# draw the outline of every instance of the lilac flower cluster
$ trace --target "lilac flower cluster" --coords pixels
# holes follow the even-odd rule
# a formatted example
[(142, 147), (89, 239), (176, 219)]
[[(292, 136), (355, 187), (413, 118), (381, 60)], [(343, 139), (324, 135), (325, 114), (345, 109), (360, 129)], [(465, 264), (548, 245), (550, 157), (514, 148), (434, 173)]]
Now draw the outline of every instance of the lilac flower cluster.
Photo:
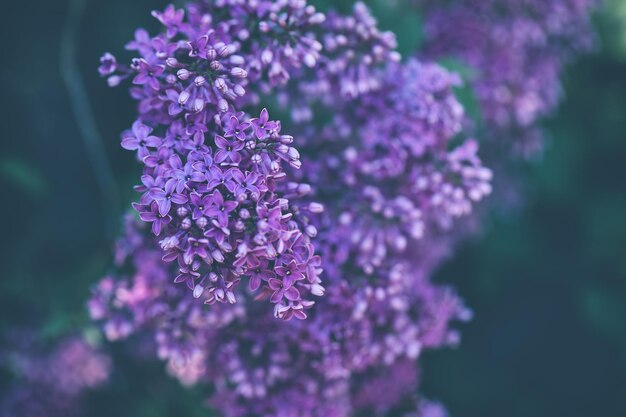
[[(314, 304), (309, 295), (322, 296), (320, 261), (310, 240), (317, 233), (308, 216), (324, 209), (316, 202), (301, 203), (311, 188), (306, 184), (289, 181), (285, 167), (301, 168), (299, 152), (292, 146), (293, 136), (281, 133), (281, 123), (271, 119), (265, 108), (254, 118), (246, 110), (258, 101), (258, 91), (287, 82), (290, 72), (298, 72), (302, 64), (314, 67), (322, 47), (308, 31), (325, 18), (303, 1), (216, 1), (190, 5), (186, 11), (169, 6), (165, 11), (152, 13), (165, 27), (164, 32), (152, 38), (141, 29), (126, 48), (139, 53), (129, 66), (118, 65), (111, 53), (101, 59), (100, 73), (109, 77), (109, 84), (115, 85), (125, 78), (132, 78), (131, 94), (139, 103), (139, 116), (131, 129), (122, 135), (122, 147), (136, 152), (144, 167), (141, 185), (135, 188), (143, 194), (134, 206), (142, 220), (152, 224), (152, 233), (159, 237), (165, 261), (179, 264), (175, 282), (187, 284), (196, 299), (207, 293), (206, 303), (225, 302), (236, 303), (235, 290), (243, 276), (247, 278), (249, 288), (275, 305), (275, 315), (286, 320), (307, 317), (304, 311)], [(250, 93), (246, 93), (248, 83), (255, 83)]]
[(323, 53), (320, 64), (317, 68), (317, 75), (315, 88), (318, 94), (322, 92), (327, 93), (336, 89), (345, 97), (355, 97), (380, 88), (380, 74), (377, 70), (377, 66), (391, 62), (399, 62), (401, 58), (400, 54), (395, 50), (397, 46), (396, 38), (394, 32), (382, 31), (378, 29), (377, 22), (365, 5), (359, 2), (354, 5), (352, 16), (344, 16), (334, 12), (329, 13), (324, 26), (326, 30), (322, 37)]
[[(132, 81), (131, 95), (139, 101), (139, 118), (123, 136), (122, 147), (136, 152), (144, 167), (139, 202), (134, 205), (141, 221), (129, 217), (115, 257), (120, 272), (99, 282), (88, 305), (92, 318), (101, 322), (109, 340), (118, 340), (137, 333), (152, 335), (157, 356), (166, 361), (169, 372), (186, 384), (205, 383), (212, 387), (209, 404), (226, 416), (313, 416), (343, 417), (372, 409), (379, 415), (441, 416), (443, 409), (415, 394), (419, 379), (414, 363), (422, 351), (456, 343), (459, 335), (448, 326), (453, 320), (468, 320), (470, 313), (451, 289), (431, 283), (430, 274), (449, 253), (455, 220), (469, 215), (474, 205), (490, 193), (491, 171), (480, 163), (477, 142), (461, 134), (465, 115), (452, 90), (461, 83), (459, 77), (435, 64), (400, 60), (393, 33), (380, 31), (368, 9), (359, 2), (348, 17), (333, 12), (325, 16), (301, 0), (272, 1), (213, 0), (153, 13), (166, 28), (153, 38), (140, 29), (128, 47), (141, 55), (127, 68), (107, 53), (99, 70), (114, 86), (126, 77)], [(270, 96), (291, 115), (280, 121), (272, 120), (259, 103)], [(407, 382), (386, 388), (386, 396), (369, 397), (390, 373)], [(258, 298), (270, 298), (277, 318), (309, 318), (284, 322), (263, 313)], [(322, 296), (313, 310), (309, 295)], [(284, 124), (296, 138), (281, 133)], [(192, 293), (171, 281), (186, 283)], [(243, 277), (249, 285), (237, 285)]]
[[(208, 404), (226, 416), (346, 416), (360, 410), (376, 409), (381, 416), (396, 409), (416, 411), (420, 417), (439, 416), (440, 409), (415, 394), (418, 379), (413, 361), (422, 350), (456, 342), (459, 337), (447, 327), (450, 320), (468, 318), (468, 313), (450, 288), (435, 286), (428, 279), (430, 272), (447, 254), (449, 246), (445, 239), (434, 240), (420, 251), (420, 271), (408, 271), (400, 268), (392, 274), (394, 282), (387, 285), (369, 286), (361, 283), (345, 281), (329, 288), (329, 293), (312, 312), (309, 320), (284, 322), (267, 315), (255, 302), (240, 302), (232, 306), (219, 304), (207, 308), (202, 302), (211, 296), (204, 292), (199, 300), (189, 296), (184, 288), (172, 284), (170, 278), (171, 266), (161, 260), (160, 249), (147, 232), (147, 225), (128, 216), (126, 236), (117, 245), (116, 256), (120, 270), (130, 272), (104, 278), (98, 284), (88, 305), (92, 318), (102, 322), (107, 339), (120, 340), (134, 334), (150, 335), (154, 344), (155, 355), (166, 362), (168, 372), (186, 385), (207, 384), (213, 386)], [(390, 372), (407, 383), (389, 386), (386, 376)], [(366, 393), (384, 386), (388, 395), (369, 397)]]
[(326, 203), (327, 208), (318, 237), (328, 277), (337, 276), (336, 281), (351, 280), (337, 265), (349, 264), (351, 272), (356, 264), (367, 275), (377, 275), (379, 266), (385, 269), (384, 264), (393, 265), (407, 253), (412, 257), (415, 245), (423, 239), (450, 228), (454, 219), (470, 214), (473, 204), (490, 193), (491, 171), (483, 167), (477, 155), (477, 141), (470, 139), (462, 139), (459, 135), (464, 116), (462, 107), (453, 95), (453, 87), (460, 83), (459, 77), (434, 64), (423, 64), (413, 59), (403, 64), (388, 64), (379, 79), (380, 89), (355, 98), (336, 96), (333, 101), (333, 116), (325, 123), (316, 123), (315, 129), (307, 125), (301, 135), (305, 155), (312, 159), (305, 164), (314, 168), (303, 170), (304, 180), (312, 184), (319, 184), (315, 197)]
[(417, 1), (425, 12), (426, 30), (426, 56), (435, 58), (450, 57), (463, 62), (476, 72), (473, 82), (473, 89), (480, 103), (483, 116), (493, 137), (512, 137), (518, 139), (514, 147), (526, 154), (531, 154), (541, 147), (541, 134), (536, 127), (537, 121), (554, 111), (560, 97), (560, 77), (564, 66), (576, 52), (590, 49), (594, 41), (590, 27), (590, 13), (598, 1), (592, 0), (456, 0), (444, 3), (438, 2)]
[(12, 338), (12, 348), (0, 351), (1, 356), (0, 365), (9, 368), (16, 377), (15, 384), (0, 396), (0, 416), (5, 417), (27, 416), (32, 417), (55, 417), (79, 415), (81, 395), (87, 390), (99, 387), (108, 380), (111, 366), (109, 357), (99, 352), (82, 338), (70, 337), (63, 339), (50, 351), (34, 343), (33, 334), (14, 334)]

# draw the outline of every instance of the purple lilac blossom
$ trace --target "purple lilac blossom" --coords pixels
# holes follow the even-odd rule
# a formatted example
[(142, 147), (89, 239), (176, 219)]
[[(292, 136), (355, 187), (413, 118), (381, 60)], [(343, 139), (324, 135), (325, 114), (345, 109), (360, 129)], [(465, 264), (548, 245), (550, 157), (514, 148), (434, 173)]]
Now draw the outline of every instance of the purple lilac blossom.
[[(306, 317), (303, 311), (313, 304), (309, 296), (321, 294), (320, 263), (310, 239), (316, 233), (308, 216), (324, 209), (316, 202), (300, 203), (311, 187), (287, 181), (286, 165), (296, 170), (301, 167), (299, 152), (291, 145), (295, 138), (281, 132), (281, 123), (271, 119), (265, 108), (254, 117), (246, 111), (259, 99), (256, 90), (286, 82), (302, 65), (315, 66), (321, 46), (309, 33), (310, 28), (322, 22), (324, 17), (302, 1), (272, 2), (221, 1), (192, 4), (182, 11), (170, 6), (163, 12), (152, 13), (166, 27), (164, 32), (153, 37), (140, 29), (126, 48), (139, 54), (129, 66), (120, 66), (109, 53), (102, 57), (100, 73), (116, 80), (132, 79), (131, 95), (139, 102), (139, 116), (130, 130), (122, 134), (122, 147), (136, 152), (144, 167), (139, 201), (133, 205), (142, 220), (151, 224), (151, 231), (159, 240), (164, 253), (164, 261), (178, 264), (178, 271), (172, 279), (189, 287), (197, 299), (207, 291), (206, 303), (223, 302), (233, 304), (237, 301), (235, 290), (241, 280), (255, 274), (249, 286), (273, 304), (276, 316), (285, 319)], [(255, 91), (246, 93), (250, 81), (255, 83)], [(284, 268), (289, 269), (287, 274), (276, 274)]]
[(98, 351), (80, 337), (68, 337), (61, 340), (52, 350), (48, 350), (34, 342), (33, 334), (12, 334), (10, 348), (1, 351), (0, 366), (9, 368), (16, 377), (13, 386), (0, 396), (0, 417), (56, 417), (80, 415), (82, 395), (85, 391), (99, 387), (108, 380), (111, 369), (111, 362), (109, 357)]
[(577, 52), (590, 50), (594, 43), (593, 33), (590, 28), (590, 14), (597, 0), (455, 0), (448, 2), (432, 2), (419, 0), (418, 4), (425, 14), (426, 52), (419, 55), (431, 58), (452, 58), (469, 66), (475, 73), (472, 82), (474, 92), (481, 106), (482, 115), (488, 126), (486, 130), (495, 138), (514, 138), (512, 149), (530, 157), (542, 148), (542, 134), (536, 125), (539, 120), (549, 115), (555, 110), (561, 96), (560, 77), (564, 67)]
[[(167, 363), (168, 372), (187, 385), (200, 384), (211, 386), (208, 403), (226, 417), (347, 417), (366, 407), (383, 415), (443, 416), (441, 409), (415, 393), (419, 382), (415, 363), (423, 350), (457, 344), (459, 336), (449, 323), (472, 316), (452, 289), (431, 283), (431, 273), (450, 254), (456, 226), (491, 190), (491, 172), (478, 157), (478, 142), (463, 133), (464, 110), (453, 94), (460, 77), (436, 65), (412, 59), (402, 63), (392, 33), (380, 31), (365, 5), (358, 3), (350, 16), (320, 14), (303, 0), (265, 1), (220, 0), (191, 4), (182, 12), (171, 7), (153, 14), (166, 28), (154, 38), (141, 29), (128, 47), (141, 55), (127, 68), (105, 54), (100, 70), (113, 86), (126, 77), (132, 81), (131, 95), (139, 101), (139, 116), (132, 129), (122, 135), (122, 146), (135, 152), (144, 166), (136, 209), (140, 220), (129, 217), (115, 256), (120, 273), (101, 279), (88, 305), (92, 319), (101, 322), (108, 340), (120, 340), (139, 333), (153, 337), (156, 355)], [(363, 402), (362, 396), (384, 376), (407, 367), (403, 385), (388, 387), (388, 395)], [(270, 96), (291, 111), (291, 117), (274, 121), (260, 104)], [(265, 313), (256, 299), (269, 299), (279, 320)], [(294, 137), (280, 133), (284, 124)], [(311, 296), (319, 297), (314, 309)]]
[[(428, 279), (431, 270), (448, 254), (449, 242), (442, 237), (420, 251), (420, 259), (414, 262), (423, 269), (412, 271), (410, 280), (405, 278), (408, 271), (398, 270), (393, 276), (395, 283), (377, 286), (345, 282), (328, 288), (329, 293), (312, 312), (308, 320), (283, 322), (263, 313), (262, 305), (252, 302), (252, 294), (244, 294), (241, 301), (233, 306), (217, 304), (207, 308), (202, 302), (211, 295), (205, 293), (198, 299), (192, 298), (184, 288), (172, 284), (169, 277), (173, 265), (162, 262), (159, 247), (149, 236), (147, 225), (128, 216), (126, 236), (116, 246), (119, 270), (132, 272), (103, 278), (96, 287), (88, 306), (93, 319), (101, 322), (108, 340), (118, 340), (139, 334), (152, 336), (155, 355), (166, 362), (168, 372), (186, 385), (200, 384), (213, 386), (207, 402), (224, 416), (350, 416), (355, 411), (367, 406), (385, 412), (399, 405), (410, 411), (424, 400), (414, 392), (418, 381), (413, 362), (423, 350), (456, 343), (459, 336), (447, 326), (450, 320), (466, 320), (469, 314), (451, 288), (433, 285)], [(389, 395), (371, 398), (364, 405), (361, 393), (379, 383), (388, 372), (400, 372), (407, 384), (386, 387)]]

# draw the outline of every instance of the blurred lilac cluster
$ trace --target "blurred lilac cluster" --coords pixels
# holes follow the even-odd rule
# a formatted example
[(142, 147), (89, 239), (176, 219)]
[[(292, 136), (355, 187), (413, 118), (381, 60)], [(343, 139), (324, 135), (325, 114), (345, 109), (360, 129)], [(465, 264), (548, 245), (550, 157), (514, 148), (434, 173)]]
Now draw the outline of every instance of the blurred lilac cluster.
[[(378, 415), (413, 410), (412, 416), (430, 417), (444, 415), (442, 407), (418, 397), (415, 389), (419, 381), (415, 361), (422, 350), (457, 343), (458, 335), (448, 327), (449, 320), (469, 318), (469, 313), (449, 288), (434, 285), (429, 281), (430, 269), (448, 253), (449, 241), (436, 239), (420, 250), (413, 264), (387, 265), (371, 277), (353, 275), (336, 282), (329, 282), (327, 294), (312, 311), (308, 320), (280, 321), (266, 313), (261, 304), (252, 302), (206, 306), (201, 302), (211, 296), (206, 293), (196, 300), (185, 289), (172, 283), (170, 266), (161, 261), (160, 247), (150, 238), (146, 225), (128, 216), (126, 236), (119, 241), (116, 252), (120, 270), (128, 272), (106, 277), (99, 282), (88, 305), (92, 318), (102, 322), (107, 339), (114, 341), (137, 335), (150, 337), (156, 355), (167, 363), (167, 371), (185, 385), (203, 384), (212, 385), (207, 403), (225, 416), (348, 416), (357, 411), (376, 411)], [(134, 338), (135, 343), (145, 343), (145, 337)], [(390, 374), (399, 382), (390, 385)]]
[(476, 72), (472, 85), (479, 102), (482, 114), (493, 137), (512, 138), (516, 140), (513, 148), (522, 154), (529, 156), (542, 148), (542, 135), (537, 126), (537, 122), (554, 111), (561, 95), (560, 78), (564, 67), (577, 52), (588, 51), (595, 44), (590, 25), (590, 15), (598, 0), (454, 0), (447, 2), (417, 1), (425, 13), (426, 55), (432, 58), (451, 58), (459, 60)]
[(30, 417), (75, 416), (80, 415), (81, 398), (86, 390), (96, 388), (108, 381), (111, 365), (109, 357), (99, 352), (82, 338), (73, 336), (65, 338), (52, 347), (37, 345), (35, 336), (27, 333), (11, 334), (11, 347), (0, 351), (0, 365), (9, 369), (15, 376), (15, 382), (0, 398), (0, 416), (5, 417), (26, 416)]
[[(381, 31), (366, 6), (358, 2), (350, 15), (320, 13), (303, 0), (204, 0), (177, 10), (172, 6), (153, 14), (164, 26), (155, 37), (140, 28), (126, 48), (139, 54), (126, 66), (110, 54), (103, 55), (99, 71), (113, 87), (128, 78), (140, 114), (130, 130), (122, 134), (122, 147), (135, 152), (143, 170), (135, 216), (129, 215), (116, 251), (117, 272), (99, 281), (88, 304), (92, 318), (100, 322), (110, 341), (146, 334), (154, 343), (156, 355), (167, 363), (168, 371), (183, 383), (209, 385), (209, 404), (226, 417), (345, 417), (353, 415), (444, 417), (444, 408), (418, 395), (419, 375), (416, 360), (422, 351), (455, 344), (459, 339), (450, 322), (472, 316), (451, 288), (433, 283), (430, 276), (466, 232), (474, 206), (491, 192), (492, 172), (481, 163), (477, 141), (462, 131), (468, 119), (453, 90), (463, 84), (459, 76), (434, 63), (399, 57), (394, 33)], [(498, 127), (529, 126), (540, 113), (485, 100), (485, 113)], [(273, 306), (273, 315), (257, 300), (268, 300)], [(429, 24), (430, 39), (436, 39), (436, 23)], [(515, 120), (496, 115), (518, 112)], [(433, 16), (449, 11), (429, 9)], [(483, 61), (469, 62), (480, 69)]]
[[(144, 168), (137, 209), (140, 220), (127, 219), (127, 233), (118, 246), (119, 277), (107, 277), (99, 283), (89, 304), (92, 318), (102, 321), (107, 338), (115, 340), (137, 333), (152, 333), (158, 356), (167, 361), (169, 371), (186, 384), (206, 382), (215, 388), (209, 403), (227, 416), (348, 416), (355, 410), (374, 408), (381, 412), (440, 409), (416, 396), (417, 375), (413, 362), (423, 349), (455, 343), (458, 337), (447, 323), (470, 315), (451, 289), (431, 284), (430, 273), (449, 252), (453, 220), (470, 214), (473, 204), (490, 193), (491, 172), (480, 163), (477, 142), (460, 135), (465, 112), (452, 93), (461, 79), (437, 65), (410, 60), (401, 64), (393, 33), (380, 31), (366, 6), (358, 2), (351, 15), (321, 14), (303, 1), (249, 2), (232, 0), (192, 4), (183, 11), (170, 7), (154, 14), (166, 28), (153, 38), (140, 29), (128, 48), (141, 54), (126, 67), (107, 53), (99, 70), (113, 86), (125, 78), (132, 79), (131, 93), (139, 102), (139, 118), (122, 138), (122, 147), (135, 151)], [(406, 383), (386, 388), (390, 395), (364, 399), (364, 393), (379, 389), (390, 370), (407, 373)], [(285, 117), (281, 121), (271, 120), (262, 102), (273, 99)], [(255, 299), (268, 299), (275, 305), (274, 315), (289, 322), (274, 319)], [(314, 310), (308, 294), (320, 297)], [(193, 295), (173, 282), (186, 282)], [(280, 133), (284, 124), (296, 137)]]

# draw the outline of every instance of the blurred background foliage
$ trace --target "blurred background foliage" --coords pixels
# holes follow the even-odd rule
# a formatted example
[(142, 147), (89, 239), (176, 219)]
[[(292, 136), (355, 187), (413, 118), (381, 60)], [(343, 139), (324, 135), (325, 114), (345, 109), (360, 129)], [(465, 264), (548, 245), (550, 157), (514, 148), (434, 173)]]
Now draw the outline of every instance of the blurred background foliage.
[[(564, 76), (565, 101), (556, 115), (545, 123), (550, 140), (542, 157), (524, 168), (524, 204), (513, 212), (496, 212), (486, 217), (482, 233), (460, 247), (456, 257), (439, 271), (435, 280), (454, 284), (476, 314), (473, 322), (462, 326), (463, 340), (459, 349), (427, 353), (424, 357), (424, 392), (446, 404), (454, 417), (516, 416), (626, 416), (626, 136), (626, 0), (608, 0), (596, 17), (600, 49), (572, 65)], [(96, 71), (99, 56), (105, 51), (119, 52), (138, 25), (153, 31), (157, 26), (148, 12), (167, 3), (161, 0), (34, 0), (4, 4), (5, 16), (1, 29), (9, 47), (1, 66), (3, 134), (0, 161), (3, 231), (0, 265), (0, 334), (17, 327), (38, 328), (44, 340), (71, 331), (84, 331), (97, 340), (99, 333), (89, 326), (83, 305), (92, 284), (106, 272), (111, 260), (111, 241), (118, 232), (120, 216), (134, 197), (132, 187), (140, 171), (131, 154), (119, 148), (119, 133), (130, 125), (135, 112), (124, 88), (109, 89)], [(141, 352), (129, 353), (121, 346), (111, 346), (115, 359), (115, 374), (108, 388), (90, 394), (87, 416), (206, 416), (200, 391), (184, 388), (164, 375), (162, 364), (142, 361)], [(102, 190), (102, 169), (95, 169), (61, 74), (68, 71), (68, 63), (60, 59), (61, 44), (75, 46), (75, 65), (84, 80), (78, 87), (87, 94), (98, 132), (86, 127), (88, 135), (102, 136), (101, 150), (95, 157), (108, 161), (116, 188)], [(395, 30), (403, 53), (416, 50), (421, 38), (420, 16), (397, 1), (369, 1), (384, 28)], [(314, 3), (348, 9), (352, 2), (325, 0)], [(477, 111), (469, 95), (463, 99), (470, 113)], [(11, 377), (0, 373), (0, 393)]]

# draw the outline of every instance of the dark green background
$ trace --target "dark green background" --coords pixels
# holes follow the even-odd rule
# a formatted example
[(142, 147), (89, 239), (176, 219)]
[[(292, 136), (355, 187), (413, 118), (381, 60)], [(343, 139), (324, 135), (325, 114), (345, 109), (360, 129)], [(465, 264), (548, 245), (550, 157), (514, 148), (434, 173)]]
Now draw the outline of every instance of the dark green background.
[[(545, 123), (550, 142), (542, 159), (524, 168), (525, 206), (514, 212), (492, 214), (485, 219), (484, 233), (461, 247), (456, 257), (437, 274), (436, 281), (454, 284), (476, 314), (473, 322), (462, 326), (463, 340), (459, 349), (427, 353), (424, 357), (425, 394), (446, 403), (454, 417), (528, 416), (549, 417), (626, 416), (626, 35), (626, 1), (611, 0), (596, 17), (601, 51), (582, 58), (564, 74), (565, 101), (556, 115)], [(43, 340), (84, 327), (87, 321), (83, 306), (90, 287), (109, 268), (111, 242), (119, 230), (119, 217), (133, 197), (132, 187), (140, 171), (131, 154), (119, 148), (119, 133), (131, 124), (135, 109), (124, 88), (108, 89), (95, 70), (102, 51), (120, 52), (136, 27), (157, 28), (148, 11), (166, 5), (166, 1), (84, 0), (84, 13), (76, 13), (77, 31), (67, 33), (68, 2), (52, 0), (4, 3), (2, 30), (2, 145), (0, 153), (0, 204), (2, 227), (0, 266), (0, 333), (16, 327), (38, 328)], [(186, 390), (164, 375), (161, 364), (128, 357), (120, 346), (112, 346), (116, 367), (111, 386), (88, 396), (89, 416), (197, 416), (209, 414), (199, 406), (203, 398), (198, 390)], [(392, 10), (381, 0), (374, 5), (384, 27), (397, 31), (403, 52), (419, 45), (420, 29), (416, 15), (403, 9)], [(87, 95), (95, 117), (95, 128), (84, 126), (91, 137), (102, 137), (91, 159), (61, 76), (61, 67), (72, 80), (73, 88)], [(76, 68), (83, 77), (82, 86), (72, 74), (72, 60), (60, 59), (61, 43), (76, 47)], [(0, 373), (0, 393), (11, 380), (8, 374)], [(115, 181), (114, 189), (106, 179), (109, 174)], [(81, 102), (78, 111), (90, 110)], [(105, 161), (111, 170), (101, 168)]]

